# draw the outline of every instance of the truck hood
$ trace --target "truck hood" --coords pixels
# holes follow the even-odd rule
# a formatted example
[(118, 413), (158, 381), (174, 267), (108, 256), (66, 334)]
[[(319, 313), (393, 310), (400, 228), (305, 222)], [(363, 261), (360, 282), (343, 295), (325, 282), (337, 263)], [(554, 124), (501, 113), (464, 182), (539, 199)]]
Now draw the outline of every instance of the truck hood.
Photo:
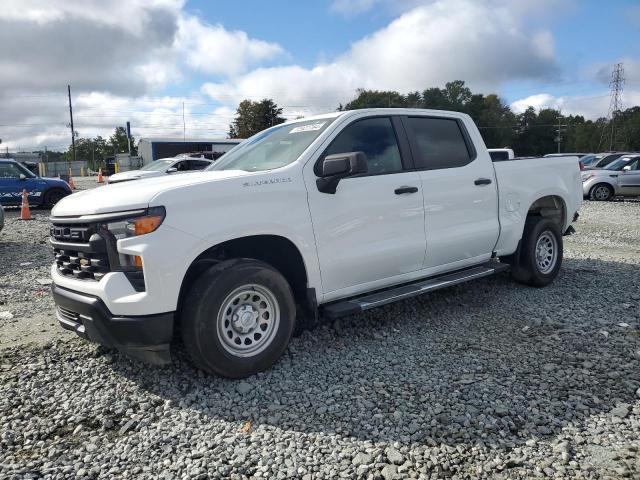
[(145, 208), (149, 207), (149, 203), (157, 194), (177, 188), (185, 188), (191, 185), (220, 182), (226, 179), (247, 175), (247, 172), (236, 170), (226, 171), (201, 171), (176, 175), (167, 175), (146, 179), (142, 181), (116, 183), (78, 192), (68, 196), (59, 201), (52, 211), (52, 216), (61, 217), (97, 214)]

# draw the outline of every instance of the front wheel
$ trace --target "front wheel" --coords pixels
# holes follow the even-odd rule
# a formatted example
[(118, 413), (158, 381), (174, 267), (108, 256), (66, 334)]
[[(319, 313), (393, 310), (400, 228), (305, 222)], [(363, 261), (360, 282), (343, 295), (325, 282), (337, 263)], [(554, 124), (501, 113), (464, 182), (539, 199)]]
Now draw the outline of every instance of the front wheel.
[(284, 277), (270, 265), (260, 261), (249, 259), (236, 259), (221, 262), (210, 268), (197, 278), (185, 299), (181, 320), (183, 340), (187, 351), (196, 365), (206, 371), (230, 378), (243, 378), (268, 368), (275, 363), (286, 349), (294, 328), (296, 309), (290, 286)]
[(561, 231), (557, 223), (550, 219), (541, 217), (532, 217), (526, 222), (521, 244), (520, 256), (510, 260), (512, 277), (518, 282), (537, 287), (542, 287), (551, 283), (559, 273), (563, 257), (563, 245)]
[(51, 208), (56, 205), (59, 201), (67, 195), (66, 191), (59, 189), (53, 189), (46, 192), (44, 196), (43, 202), (43, 206), (47, 208)]
[(604, 183), (600, 183), (595, 185), (591, 190), (590, 195), (591, 200), (600, 201), (608, 201), (612, 199), (614, 195), (613, 188), (609, 185)]

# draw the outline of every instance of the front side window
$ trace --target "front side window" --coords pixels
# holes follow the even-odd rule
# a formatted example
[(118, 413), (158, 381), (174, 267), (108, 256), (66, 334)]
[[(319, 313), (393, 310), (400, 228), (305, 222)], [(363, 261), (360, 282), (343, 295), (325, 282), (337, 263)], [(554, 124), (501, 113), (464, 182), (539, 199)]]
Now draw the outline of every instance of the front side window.
[(19, 169), (17, 165), (10, 163), (0, 163), (0, 178), (9, 178), (18, 179), (21, 174), (27, 176), (26, 173)]
[(201, 170), (205, 168), (210, 165), (210, 162), (199, 160), (191, 160), (190, 163), (190, 169), (193, 170)]
[[(607, 165), (606, 170), (621, 171), (625, 166), (630, 165), (632, 171), (634, 168), (634, 157), (622, 157)], [(636, 161), (637, 164), (637, 158)]]
[(461, 167), (471, 162), (472, 158), (457, 120), (453, 119), (420, 117), (409, 117), (408, 122), (409, 127), (413, 134), (418, 152), (415, 156), (416, 167), (422, 169), (437, 169)]
[(182, 160), (182, 161), (175, 163), (172, 167), (177, 169), (177, 171), (181, 172), (190, 170), (189, 169), (189, 160)]
[(357, 121), (347, 126), (332, 142), (325, 152), (325, 156), (335, 154), (361, 151), (366, 154), (369, 175), (393, 173), (402, 171), (402, 161), (394, 129), (390, 117), (377, 117)]

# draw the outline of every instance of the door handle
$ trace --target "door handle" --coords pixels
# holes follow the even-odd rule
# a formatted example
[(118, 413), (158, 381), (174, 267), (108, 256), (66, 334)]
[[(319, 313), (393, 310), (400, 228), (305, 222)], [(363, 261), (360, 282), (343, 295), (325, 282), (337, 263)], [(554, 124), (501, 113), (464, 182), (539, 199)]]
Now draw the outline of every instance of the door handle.
[(403, 187), (396, 188), (394, 192), (397, 195), (405, 194), (410, 193), (414, 193), (418, 192), (418, 188), (417, 187), (405, 186), (401, 186)]
[(491, 179), (485, 178), (479, 178), (474, 181), (474, 184), (478, 186), (487, 185), (491, 184), (492, 183)]

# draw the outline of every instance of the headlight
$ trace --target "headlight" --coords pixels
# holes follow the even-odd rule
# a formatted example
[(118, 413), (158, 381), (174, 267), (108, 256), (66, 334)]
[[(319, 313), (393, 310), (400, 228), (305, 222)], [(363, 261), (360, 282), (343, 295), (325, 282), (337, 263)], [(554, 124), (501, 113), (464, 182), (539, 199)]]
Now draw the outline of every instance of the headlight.
[(104, 227), (118, 239), (133, 237), (150, 233), (156, 230), (162, 223), (165, 217), (165, 211), (164, 207), (154, 207), (147, 210), (144, 215), (120, 219), (112, 222), (105, 223)]
[[(136, 216), (122, 218), (110, 222), (106, 222), (102, 225), (118, 240), (147, 234), (156, 230), (162, 223), (165, 217), (165, 211), (164, 207), (154, 207), (147, 210), (144, 214)], [(120, 265), (126, 267), (135, 267), (142, 268), (142, 260), (140, 256), (135, 256), (119, 253)]]

